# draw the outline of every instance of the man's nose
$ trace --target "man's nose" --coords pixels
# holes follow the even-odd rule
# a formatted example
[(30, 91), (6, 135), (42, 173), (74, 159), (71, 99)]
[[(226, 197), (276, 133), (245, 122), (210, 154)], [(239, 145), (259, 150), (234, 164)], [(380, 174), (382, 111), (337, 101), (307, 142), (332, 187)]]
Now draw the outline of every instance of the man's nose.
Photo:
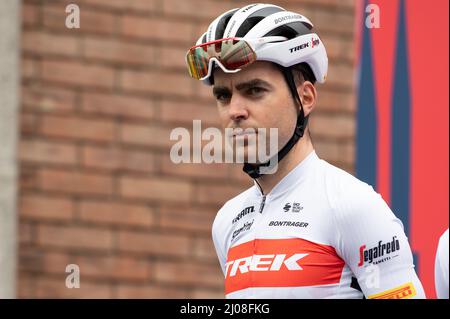
[(238, 121), (247, 119), (249, 114), (244, 100), (236, 94), (234, 94), (231, 99), (229, 106), (229, 114), (230, 118), (234, 121)]

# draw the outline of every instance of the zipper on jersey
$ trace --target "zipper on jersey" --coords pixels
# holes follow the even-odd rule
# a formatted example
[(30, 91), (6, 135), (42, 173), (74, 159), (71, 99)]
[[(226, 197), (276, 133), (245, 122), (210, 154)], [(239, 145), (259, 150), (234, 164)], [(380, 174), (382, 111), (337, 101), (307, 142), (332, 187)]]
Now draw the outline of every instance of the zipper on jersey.
[(263, 191), (260, 184), (258, 183), (257, 179), (254, 179), (262, 195), (262, 201), (260, 206), (259, 213), (261, 214), (264, 208), (265, 204), (266, 196)]
[(262, 213), (265, 205), (266, 195), (263, 195), (262, 200), (259, 211), (260, 215)]

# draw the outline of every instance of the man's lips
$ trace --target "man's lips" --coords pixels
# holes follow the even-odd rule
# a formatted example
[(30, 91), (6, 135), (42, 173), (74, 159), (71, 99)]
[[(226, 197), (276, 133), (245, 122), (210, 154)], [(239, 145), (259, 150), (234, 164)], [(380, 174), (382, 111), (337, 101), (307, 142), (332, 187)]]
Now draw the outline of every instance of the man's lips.
[(227, 136), (235, 138), (239, 138), (257, 135), (257, 130), (255, 129), (250, 128), (244, 129), (239, 128), (235, 129), (232, 129)]

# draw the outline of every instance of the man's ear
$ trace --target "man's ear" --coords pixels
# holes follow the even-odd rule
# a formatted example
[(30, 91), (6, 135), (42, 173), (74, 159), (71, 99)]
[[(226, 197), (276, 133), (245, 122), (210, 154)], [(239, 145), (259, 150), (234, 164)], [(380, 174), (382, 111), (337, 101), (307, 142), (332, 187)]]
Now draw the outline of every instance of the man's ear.
[(297, 90), (302, 103), (303, 108), (305, 115), (306, 116), (310, 114), (313, 110), (316, 104), (317, 94), (317, 92), (315, 86), (309, 81), (304, 81), (301, 85), (297, 86)]

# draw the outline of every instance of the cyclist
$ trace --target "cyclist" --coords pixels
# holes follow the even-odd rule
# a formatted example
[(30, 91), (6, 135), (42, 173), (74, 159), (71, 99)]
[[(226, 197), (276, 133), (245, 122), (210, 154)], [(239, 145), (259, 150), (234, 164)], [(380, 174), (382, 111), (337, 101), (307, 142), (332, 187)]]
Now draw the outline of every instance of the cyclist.
[[(253, 186), (229, 201), (220, 209), (213, 224), (212, 234), (215, 247), (225, 278), (225, 293), (228, 298), (424, 298), (425, 294), (415, 271), (410, 247), (401, 222), (372, 187), (319, 158), (315, 152), (308, 130), (308, 118), (314, 109), (317, 99), (315, 84), (325, 82), (328, 65), (326, 50), (309, 19), (304, 16), (270, 4), (251, 4), (242, 8), (230, 10), (217, 17), (186, 55), (186, 62), (191, 76), (212, 86), (222, 124), (227, 129), (232, 129), (231, 140), (243, 142), (239, 146), (245, 155), (244, 171), (255, 181)], [(251, 138), (269, 139), (260, 131), (277, 127), (279, 148), (264, 161), (249, 161), (249, 153), (258, 148)], [(275, 161), (277, 170), (268, 169)]]
[(440, 299), (449, 299), (449, 230), (448, 228), (440, 237), (436, 254), (435, 263), (435, 284), (437, 296)]

